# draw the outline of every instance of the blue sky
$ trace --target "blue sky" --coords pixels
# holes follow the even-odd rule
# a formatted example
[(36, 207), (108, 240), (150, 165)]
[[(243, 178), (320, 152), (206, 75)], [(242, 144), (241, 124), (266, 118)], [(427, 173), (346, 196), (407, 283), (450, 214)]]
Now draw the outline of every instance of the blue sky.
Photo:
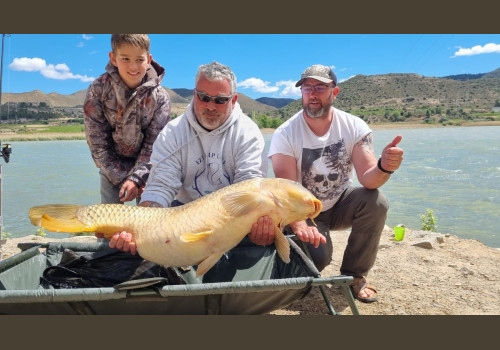
[[(198, 66), (215, 60), (231, 67), (235, 73), (238, 81), (238, 91), (252, 98), (269, 97), (300, 98), (300, 91), (293, 86), (303, 70), (313, 64), (329, 65), (335, 70), (340, 83), (358, 74), (371, 75), (393, 73), (415, 73), (425, 76), (440, 77), (449, 75), (487, 73), (500, 67), (500, 34), (246, 34), (151, 34), (151, 54), (167, 71), (162, 85), (171, 88), (193, 88), (195, 74)], [(88, 87), (91, 81), (104, 72), (110, 49), (110, 34), (9, 34), (4, 40), (2, 92), (18, 93), (39, 90), (48, 93), (70, 94)]]

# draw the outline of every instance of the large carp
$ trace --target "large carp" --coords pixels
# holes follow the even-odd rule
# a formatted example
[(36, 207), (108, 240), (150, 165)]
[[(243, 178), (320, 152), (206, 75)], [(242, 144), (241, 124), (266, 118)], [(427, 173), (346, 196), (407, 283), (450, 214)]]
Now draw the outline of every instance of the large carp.
[(52, 204), (33, 207), (28, 213), (32, 224), (54, 232), (98, 232), (109, 238), (119, 231), (132, 232), (140, 257), (163, 266), (179, 267), (198, 265), (197, 276), (205, 274), (221, 257), (225, 253), (238, 244), (251, 230), (252, 225), (262, 216), (267, 215), (275, 222), (275, 243), (278, 254), (283, 261), (288, 263), (290, 250), (289, 244), (282, 232), (283, 227), (291, 222), (314, 218), (321, 212), (322, 204), (315, 196), (297, 182), (279, 178), (254, 178), (225, 187), (182, 206), (170, 208), (154, 208), (116, 204), (100, 204), (87, 206), (63, 204)]

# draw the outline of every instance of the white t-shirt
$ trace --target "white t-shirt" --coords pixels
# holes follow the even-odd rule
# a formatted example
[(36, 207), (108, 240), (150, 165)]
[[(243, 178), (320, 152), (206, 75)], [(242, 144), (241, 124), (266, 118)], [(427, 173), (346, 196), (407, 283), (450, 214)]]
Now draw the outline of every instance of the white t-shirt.
[(268, 155), (270, 157), (277, 153), (294, 157), (297, 161), (298, 182), (311, 191), (323, 203), (323, 211), (330, 209), (348, 187), (352, 185), (354, 177), (354, 171), (351, 156), (354, 145), (372, 131), (367, 124), (360, 118), (340, 110), (334, 108), (334, 116), (329, 131), (323, 136), (319, 137), (312, 132), (304, 119), (303, 110), (300, 111), (280, 126), (273, 134)]

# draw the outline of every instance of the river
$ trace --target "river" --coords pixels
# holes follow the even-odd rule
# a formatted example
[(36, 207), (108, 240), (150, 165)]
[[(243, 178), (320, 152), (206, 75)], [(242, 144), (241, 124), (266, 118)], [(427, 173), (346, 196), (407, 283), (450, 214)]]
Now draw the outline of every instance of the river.
[[(436, 218), (437, 232), (451, 233), (463, 238), (477, 239), (489, 246), (500, 247), (500, 237), (496, 226), (500, 211), (500, 126), (480, 126), (476, 127), (452, 127), (374, 130), (375, 149), (377, 154), (398, 134), (404, 136), (399, 146), (405, 150), (403, 165), (381, 189), (389, 199), (390, 207), (386, 224), (390, 226), (401, 224), (413, 229), (420, 229), (422, 224), (419, 216), (431, 208)], [(3, 180), (1, 192), (4, 233), (11, 237), (20, 237), (36, 233), (36, 228), (30, 224), (27, 214), (31, 206), (52, 203), (94, 204), (99, 202), (99, 176), (85, 141), (34, 141), (30, 142), (11, 142), (12, 152), (9, 164), (1, 160)], [(66, 238), (69, 234), (48, 232), (47, 237)], [(264, 134), (268, 146), (272, 134)], [(274, 176), (270, 165), (269, 176)]]

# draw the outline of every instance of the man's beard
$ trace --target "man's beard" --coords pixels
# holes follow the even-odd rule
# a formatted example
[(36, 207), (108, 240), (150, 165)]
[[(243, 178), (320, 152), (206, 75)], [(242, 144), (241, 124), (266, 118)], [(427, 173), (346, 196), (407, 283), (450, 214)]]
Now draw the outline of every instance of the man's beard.
[(324, 105), (320, 108), (316, 110), (312, 110), (308, 105), (304, 105), (304, 102), (303, 104), (303, 108), (306, 113), (310, 118), (317, 119), (325, 118), (328, 116), (331, 106), (332, 108), (331, 104), (325, 105)]

